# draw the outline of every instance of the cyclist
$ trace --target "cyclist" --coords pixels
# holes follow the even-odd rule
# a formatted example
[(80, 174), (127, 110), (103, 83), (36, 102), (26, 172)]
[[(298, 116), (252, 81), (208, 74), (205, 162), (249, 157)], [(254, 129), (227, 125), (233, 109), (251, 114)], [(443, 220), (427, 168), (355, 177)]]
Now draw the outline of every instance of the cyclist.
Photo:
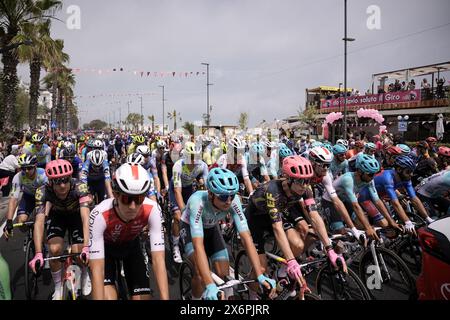
[(416, 188), (417, 193), (430, 215), (434, 217), (438, 217), (440, 216), (439, 212), (444, 213), (442, 214), (446, 215), (450, 214), (450, 201), (448, 196), (450, 188), (450, 170), (445, 170), (424, 179)]
[(80, 178), (81, 182), (87, 184), (89, 188), (94, 199), (96, 198), (96, 204), (104, 200), (106, 194), (108, 198), (113, 198), (109, 165), (106, 158), (105, 153), (101, 150), (93, 150), (87, 154), (87, 159), (84, 163), (81, 171)]
[(428, 155), (429, 153), (430, 157), (435, 158), (438, 156), (438, 147), (436, 146), (437, 140), (435, 137), (429, 137), (425, 140), (428, 144)]
[(28, 146), (29, 147), (25, 146), (23, 148), (23, 152), (29, 155), (35, 155), (37, 159), (37, 167), (42, 169), (45, 168), (46, 164), (51, 161), (51, 151), (50, 147), (46, 144), (44, 144), (44, 136), (40, 134), (34, 134), (31, 139), (32, 144)]
[(143, 167), (139, 165), (126, 163), (118, 168), (113, 179), (114, 193), (114, 198), (105, 200), (94, 208), (91, 213), (89, 226), (90, 238), (90, 266), (92, 277), (92, 298), (96, 300), (116, 300), (118, 296), (115, 287), (117, 268), (116, 260), (122, 260), (129, 293), (132, 300), (143, 300), (150, 299), (151, 292), (147, 270), (140, 244), (139, 236), (144, 228), (148, 226), (152, 260), (152, 266), (161, 299), (165, 300), (169, 299), (169, 295), (165, 256), (164, 235), (162, 231), (162, 220), (161, 213), (156, 202), (145, 197), (150, 185), (149, 175)]
[[(46, 216), (46, 211), (49, 210), (48, 217), (49, 223), (46, 230), (47, 236), (47, 242), (50, 256), (58, 256), (62, 254), (64, 250), (64, 238), (67, 229), (72, 245), (72, 253), (80, 253), (80, 257), (84, 263), (81, 279), (82, 287), (82, 294), (86, 296), (90, 294), (91, 286), (89, 277), (86, 266), (89, 260), (89, 215), (90, 211), (89, 206), (92, 200), (86, 185), (72, 178), (72, 166), (68, 161), (60, 159), (49, 162), (46, 167), (45, 171), (48, 178), (48, 184), (37, 189), (35, 196), (36, 202), (36, 220), (35, 220), (33, 237), (35, 248), (35, 255), (29, 264), (31, 269), (36, 273), (36, 262), (39, 261), (42, 267), (44, 263), (42, 246), (44, 234), (44, 227)], [(57, 260), (50, 260), (50, 267), (55, 286), (55, 290), (53, 294), (53, 300), (61, 300), (62, 296), (62, 288), (61, 284), (62, 276), (62, 263)]]
[(436, 162), (434, 158), (430, 156), (428, 150), (430, 149), (428, 143), (423, 141), (417, 143), (417, 166), (412, 179), (414, 185), (417, 185), (421, 179), (428, 177), (438, 172), (438, 167)]
[(438, 166), (439, 170), (446, 170), (450, 168), (450, 149), (449, 147), (441, 146), (438, 150), (438, 158), (436, 159)]
[(128, 147), (127, 151), (127, 155), (129, 155), (135, 153), (137, 146), (141, 145), (145, 143), (145, 139), (144, 136), (140, 135), (136, 135), (133, 139), (133, 141)]
[(257, 188), (258, 185), (263, 181), (270, 181), (270, 179), (267, 168), (266, 163), (264, 159), (265, 148), (263, 144), (258, 142), (254, 142), (251, 146), (249, 151), (245, 155), (247, 163), (247, 170), (249, 174), (251, 182), (252, 182), (253, 188)]
[(345, 233), (344, 224), (338, 219), (330, 217), (340, 215), (349, 228), (357, 240), (365, 233), (356, 228), (344, 204), (339, 198), (333, 185), (333, 179), (328, 169), (329, 168), (333, 158), (333, 154), (327, 149), (323, 147), (317, 147), (310, 150), (309, 155), (309, 159), (312, 165), (314, 175), (311, 181), (312, 186), (323, 185), (324, 191), (331, 200), (331, 202), (323, 198), (322, 199), (322, 206), (324, 210), (324, 214), (328, 219), (328, 221), (337, 221), (336, 223), (328, 225), (332, 232)]
[[(27, 221), (34, 210), (35, 206), (35, 197), (36, 189), (44, 185), (48, 182), (47, 176), (45, 174), (45, 170), (41, 168), (37, 168), (37, 161), (36, 156), (23, 154), (18, 158), (18, 163), (21, 169), (21, 172), (19, 172), (14, 176), (8, 205), (8, 209), (6, 217), (7, 221), (4, 230), (6, 239), (7, 238), (12, 235), (13, 225), (12, 219), (16, 209), (18, 206), (17, 215), (17, 222), (22, 223)], [(19, 197), (21, 192), (24, 192), (19, 204)]]
[(245, 211), (245, 215), (263, 268), (267, 268), (265, 256), (264, 241), (264, 232), (274, 234), (276, 242), (288, 262), (286, 270), (285, 266), (280, 273), (281, 277), (286, 273), (293, 279), (299, 282), (302, 287), (305, 283), (300, 267), (296, 259), (302, 252), (304, 248), (304, 244), (298, 232), (295, 230), (304, 218), (304, 209), (308, 213), (312, 224), (322, 242), (326, 248), (328, 256), (335, 267), (337, 259), (341, 260), (346, 271), (345, 261), (335, 253), (328, 238), (324, 223), (317, 210), (309, 182), (313, 175), (313, 169), (310, 161), (300, 156), (289, 156), (283, 160), (282, 168), (283, 174), (283, 179), (273, 180), (260, 185), (249, 199), (249, 203)]
[(402, 149), (396, 146), (391, 145), (384, 149), (384, 158), (382, 163), (383, 169), (392, 169), (395, 163), (395, 158), (398, 156), (402, 155), (403, 152)]
[(416, 165), (410, 157), (402, 155), (395, 158), (394, 169), (388, 169), (384, 170), (378, 175), (374, 177), (375, 186), (379, 195), (390, 201), (395, 211), (404, 223), (406, 231), (415, 235), (415, 229), (413, 224), (405, 212), (400, 202), (397, 194), (397, 190), (402, 189), (406, 190), (411, 202), (418, 211), (421, 216), (429, 222), (433, 221), (428, 216), (425, 208), (420, 200), (417, 196), (411, 182), (411, 176), (415, 169)]
[(171, 210), (173, 215), (172, 230), (173, 252), (173, 258), (175, 262), (180, 263), (182, 262), (179, 246), (179, 225), (181, 217), (181, 213), (184, 209), (185, 205), (189, 198), (194, 192), (193, 184), (198, 178), (199, 184), (203, 186), (208, 174), (208, 168), (205, 162), (199, 159), (201, 155), (201, 148), (196, 146), (193, 142), (187, 142), (184, 147), (183, 158), (176, 161), (173, 167), (173, 177), (170, 183), (169, 190), (169, 200), (171, 203)]
[(347, 151), (347, 147), (346, 147), (342, 144), (337, 144), (333, 146), (333, 152), (334, 156), (330, 166), (330, 171), (332, 175), (333, 179), (335, 179), (341, 175), (349, 171), (349, 168), (348, 161), (345, 157), (345, 155)]
[(212, 278), (208, 262), (208, 256), (212, 261), (215, 269), (219, 277), (223, 278), (229, 274), (229, 265), (228, 252), (218, 224), (219, 220), (223, 219), (227, 214), (231, 215), (254, 270), (259, 283), (271, 291), (270, 296), (273, 297), (275, 292), (275, 282), (264, 275), (249, 231), (240, 200), (236, 195), (239, 189), (239, 183), (236, 175), (229, 170), (220, 168), (213, 168), (207, 176), (206, 183), (208, 191), (196, 191), (189, 199), (183, 212), (180, 233), (186, 254), (194, 265), (194, 274), (192, 278), (192, 300), (201, 300), (202, 292), (205, 300), (217, 300), (219, 291)]
[[(363, 227), (367, 235), (372, 238), (377, 239), (379, 238), (367, 219), (362, 208), (364, 207), (373, 221), (382, 227), (387, 227), (388, 224), (398, 229), (399, 227), (388, 213), (383, 203), (379, 198), (373, 182), (374, 175), (380, 171), (380, 166), (377, 160), (371, 156), (364, 154), (360, 154), (356, 161), (356, 172), (348, 172), (339, 177), (333, 184), (338, 196), (342, 201), (346, 207), (348, 212), (354, 217), (355, 212), (358, 220), (358, 228)], [(336, 216), (331, 216), (331, 224), (337, 224), (342, 221)], [(330, 197), (326, 192), (323, 198), (331, 203)]]
[(60, 159), (62, 159), (66, 160), (71, 163), (73, 170), (72, 177), (78, 179), (79, 179), (83, 164), (82, 160), (79, 158), (73, 146), (64, 149), (62, 152)]

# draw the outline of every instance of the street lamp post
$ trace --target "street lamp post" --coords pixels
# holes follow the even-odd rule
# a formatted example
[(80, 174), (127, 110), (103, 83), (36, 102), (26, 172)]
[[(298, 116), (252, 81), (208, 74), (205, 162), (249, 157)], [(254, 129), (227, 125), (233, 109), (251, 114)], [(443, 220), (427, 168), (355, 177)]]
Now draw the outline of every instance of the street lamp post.
[(346, 139), (347, 137), (347, 42), (350, 41), (355, 41), (355, 39), (353, 38), (348, 38), (347, 35), (347, 0), (344, 0), (344, 38), (341, 40), (344, 40), (344, 129), (343, 138)]
[(209, 126), (210, 124), (210, 112), (209, 95), (209, 86), (213, 84), (209, 83), (209, 63), (201, 63), (202, 65), (206, 65), (207, 69), (207, 82), (206, 87), (207, 85), (207, 112), (206, 125)]
[(165, 100), (164, 95), (165, 97), (165, 92), (164, 90), (165, 86), (163, 85), (158, 86), (162, 88), (162, 103), (163, 109), (162, 113), (163, 127), (163, 137), (165, 134), (165, 120), (164, 122), (165, 109), (164, 102)]

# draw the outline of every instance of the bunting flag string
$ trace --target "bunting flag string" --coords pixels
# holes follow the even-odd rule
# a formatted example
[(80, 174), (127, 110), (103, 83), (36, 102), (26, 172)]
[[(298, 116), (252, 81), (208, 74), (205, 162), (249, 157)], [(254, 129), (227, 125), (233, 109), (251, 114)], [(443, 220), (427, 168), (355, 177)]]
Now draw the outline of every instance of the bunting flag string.
[(101, 98), (120, 97), (131, 97), (135, 96), (136, 97), (147, 96), (151, 96), (158, 95), (157, 93), (151, 92), (148, 92), (144, 93), (114, 93), (104, 94), (84, 95), (78, 95), (73, 97), (76, 98), (88, 98), (92, 99), (97, 98)]
[[(136, 70), (129, 70), (122, 68), (109, 68), (105, 69), (91, 68), (68, 68), (75, 74), (88, 74), (86, 73), (102, 75), (115, 74), (131, 74), (136, 76), (140, 76), (141, 78), (146, 77), (160, 78), (161, 77), (170, 77), (174, 78), (177, 77), (182, 78), (186, 78), (195, 76), (206, 75), (206, 72), (202, 71), (158, 71)], [(47, 71), (50, 72), (59, 72), (67, 69), (63, 68), (52, 68)]]

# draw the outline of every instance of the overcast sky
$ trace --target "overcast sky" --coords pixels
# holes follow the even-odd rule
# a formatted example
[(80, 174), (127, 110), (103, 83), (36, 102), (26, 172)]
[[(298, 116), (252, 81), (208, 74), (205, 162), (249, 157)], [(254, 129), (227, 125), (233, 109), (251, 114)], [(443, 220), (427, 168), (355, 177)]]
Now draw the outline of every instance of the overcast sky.
[[(183, 122), (201, 120), (201, 114), (206, 112), (206, 74), (197, 76), (196, 72), (207, 72), (201, 62), (210, 63), (210, 97), (212, 124), (237, 124), (239, 112), (248, 112), (250, 127), (264, 120), (269, 121), (294, 115), (299, 108), (304, 106), (305, 89), (323, 85), (337, 86), (343, 79), (344, 0), (303, 1), (299, 0), (90, 0), (64, 0), (64, 8), (58, 14), (59, 21), (53, 22), (52, 37), (64, 39), (66, 52), (70, 55), (70, 68), (106, 70), (123, 67), (125, 72), (104, 73), (82, 71), (76, 74), (75, 94), (82, 97), (76, 99), (83, 124), (97, 118), (105, 120), (119, 119), (119, 107), (122, 106), (122, 120), (127, 115), (126, 101), (131, 101), (130, 112), (140, 112), (140, 101), (138, 97), (98, 97), (94, 99), (85, 96), (107, 94), (142, 93), (153, 94), (143, 96), (144, 116), (154, 114), (161, 124), (162, 106), (161, 85), (165, 86), (166, 112), (174, 109), (181, 113)], [(348, 46), (348, 87), (354, 87), (364, 92), (371, 86), (371, 74), (411, 67), (450, 61), (450, 0), (348, 0), (348, 36), (357, 39)], [(81, 28), (70, 30), (65, 23), (69, 16), (65, 10), (71, 5), (77, 5), (81, 11)], [(369, 30), (367, 26), (369, 15), (365, 12), (370, 5), (377, 5), (380, 9), (381, 30)], [(171, 76), (153, 77), (155, 72), (194, 72), (190, 77)], [(20, 68), (21, 80), (29, 81), (27, 66)], [(134, 70), (152, 72), (151, 76), (133, 75)]]

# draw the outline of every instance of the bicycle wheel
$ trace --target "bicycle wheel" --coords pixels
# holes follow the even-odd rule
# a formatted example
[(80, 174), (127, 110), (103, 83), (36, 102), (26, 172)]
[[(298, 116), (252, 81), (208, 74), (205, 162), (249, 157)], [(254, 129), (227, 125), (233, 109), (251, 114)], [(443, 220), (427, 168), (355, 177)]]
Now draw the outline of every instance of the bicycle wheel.
[[(305, 293), (304, 296), (304, 300), (307, 301), (318, 300), (322, 300), (319, 295), (312, 293)], [(299, 293), (297, 293), (293, 298), (289, 297), (288, 300), (299, 300)]]
[[(251, 273), (253, 268), (251, 263), (245, 250), (241, 250), (236, 256), (235, 264), (234, 269), (234, 276), (236, 280), (243, 279), (251, 279)], [(245, 285), (246, 290), (239, 290), (239, 289), (234, 292), (238, 294), (238, 295), (241, 300), (249, 300), (249, 291), (247, 286)]]
[(62, 286), (63, 286), (62, 300), (76, 300), (76, 294), (75, 290), (77, 290), (72, 286), (71, 282), (66, 280), (67, 281), (64, 281)]
[(192, 298), (192, 285), (193, 269), (190, 263), (185, 261), (183, 261), (180, 267), (179, 277), (180, 295), (181, 300), (191, 300)]
[(316, 292), (322, 300), (370, 300), (370, 295), (363, 283), (356, 273), (348, 267), (348, 274), (341, 271), (332, 270), (328, 262), (318, 272), (316, 280)]
[(418, 239), (414, 237), (409, 236), (398, 244), (397, 249), (393, 251), (404, 261), (412, 273), (419, 275), (421, 271), (422, 265), (422, 251)]
[(236, 262), (237, 255), (243, 248), (242, 249), (242, 245), (240, 237), (238, 237), (238, 233), (235, 227), (233, 227), (230, 243), (231, 256), (234, 262), (235, 260)]
[(381, 274), (381, 280), (376, 274), (376, 268), (371, 251), (368, 249), (362, 254), (359, 270), (360, 276), (370, 293), (374, 299), (388, 299), (401, 300), (414, 298), (416, 292), (415, 281), (410, 270), (401, 258), (391, 250), (381, 247), (377, 247), (376, 252)]
[[(35, 254), (34, 242), (30, 239), (26, 245), (25, 256), (25, 263), (24, 267), (25, 273), (25, 292), (27, 300), (34, 300), (36, 297), (38, 292), (38, 288), (37, 284), (38, 280), (38, 276), (32, 271), (28, 264), (30, 260), (32, 260)], [(45, 266), (41, 266), (42, 269)]]

